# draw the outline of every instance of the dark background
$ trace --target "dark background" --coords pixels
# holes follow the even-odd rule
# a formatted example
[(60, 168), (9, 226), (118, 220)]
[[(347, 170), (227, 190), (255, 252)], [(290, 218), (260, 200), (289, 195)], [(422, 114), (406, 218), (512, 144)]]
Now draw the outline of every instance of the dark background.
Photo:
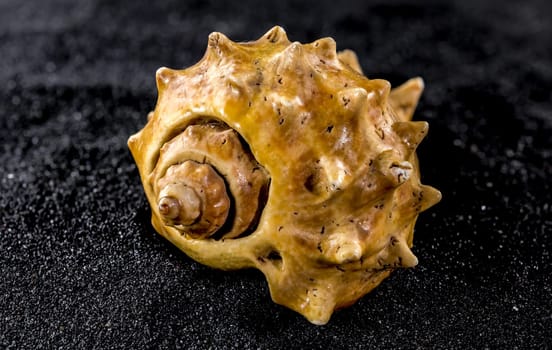
[[(335, 1), (288, 2), (142, 1), (35, 1), (1, 0), (0, 13), (0, 348), (14, 349), (55, 348), (286, 348), (552, 348), (552, 243), (551, 159), (552, 155), (552, 10), (547, 1), (494, 2), (488, 1), (426, 2), (371, 1), (351, 3)], [(427, 87), (414, 118), (430, 122), (430, 134), (419, 149), (423, 181), (443, 191), (443, 202), (421, 215), (417, 225), (414, 250), (420, 262), (416, 268), (398, 271), (355, 305), (335, 313), (327, 326), (313, 326), (299, 315), (271, 302), (264, 276), (256, 271), (222, 272), (197, 264), (157, 235), (149, 224), (149, 209), (125, 140), (142, 127), (156, 100), (154, 73), (159, 66), (183, 68), (202, 58), (209, 32), (222, 31), (235, 41), (254, 40), (275, 24), (283, 25), (292, 41), (308, 42), (324, 36), (335, 37), (339, 49), (354, 48), (368, 77), (388, 79), (394, 86), (415, 75), (424, 77)]]

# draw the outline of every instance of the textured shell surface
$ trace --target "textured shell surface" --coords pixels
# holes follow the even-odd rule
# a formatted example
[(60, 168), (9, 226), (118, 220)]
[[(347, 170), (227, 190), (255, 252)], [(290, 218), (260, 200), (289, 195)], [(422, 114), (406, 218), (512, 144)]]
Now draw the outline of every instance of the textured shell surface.
[(290, 42), (282, 28), (275, 27), (254, 42), (235, 43), (220, 33), (211, 33), (204, 57), (195, 65), (183, 70), (161, 68), (157, 71), (158, 101), (144, 128), (129, 139), (129, 146), (138, 167), (146, 195), (152, 210), (152, 224), (157, 231), (192, 258), (211, 267), (223, 269), (258, 268), (266, 277), (273, 300), (298, 312), (315, 324), (326, 324), (336, 309), (348, 306), (373, 289), (395, 269), (415, 266), (418, 260), (411, 251), (415, 221), (420, 213), (441, 200), (440, 191), (421, 184), (415, 149), (429, 130), (427, 122), (410, 121), (423, 88), (422, 79), (414, 78), (393, 90), (386, 80), (369, 79), (363, 75), (355, 54), (348, 50), (337, 53), (334, 39), (324, 38), (308, 44)]

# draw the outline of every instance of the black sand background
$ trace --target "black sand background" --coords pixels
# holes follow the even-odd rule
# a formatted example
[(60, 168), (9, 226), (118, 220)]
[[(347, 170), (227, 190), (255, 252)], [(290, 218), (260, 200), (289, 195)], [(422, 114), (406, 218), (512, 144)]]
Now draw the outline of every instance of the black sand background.
[[(488, 1), (427, 2), (417, 1), (300, 2), (210, 1), (33, 1), (0, 0), (0, 349), (208, 348), (393, 348), (550, 348), (552, 344), (552, 242), (552, 96), (552, 10), (547, 1), (492, 2)], [(394, 86), (415, 75), (424, 77), (427, 86), (415, 118), (430, 121), (430, 134), (419, 149), (423, 181), (443, 191), (443, 202), (421, 215), (417, 225), (414, 250), (420, 262), (417, 268), (399, 271), (352, 307), (335, 313), (328, 326), (313, 326), (299, 315), (271, 302), (264, 277), (257, 271), (220, 272), (195, 263), (156, 234), (149, 223), (149, 211), (133, 161), (126, 146), (127, 137), (141, 128), (156, 99), (154, 73), (159, 66), (188, 67), (202, 57), (210, 31), (222, 31), (235, 41), (255, 39), (275, 24), (283, 25), (291, 40), (308, 42), (323, 36), (335, 37), (339, 49), (354, 48), (368, 77), (388, 79)]]

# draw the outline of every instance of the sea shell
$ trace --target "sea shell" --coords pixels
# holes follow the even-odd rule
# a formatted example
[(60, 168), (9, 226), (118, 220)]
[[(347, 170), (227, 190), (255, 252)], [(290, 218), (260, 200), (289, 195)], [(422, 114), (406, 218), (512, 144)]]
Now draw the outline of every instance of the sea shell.
[(128, 144), (137, 164), (148, 201), (151, 205), (153, 227), (162, 235), (196, 261), (220, 269), (258, 268), (266, 275), (273, 300), (300, 313), (314, 324), (326, 324), (334, 310), (350, 305), (374, 288), (396, 268), (416, 266), (417, 260), (411, 250), (414, 225), (418, 214), (438, 202), (442, 196), (436, 189), (421, 184), (415, 149), (427, 133), (428, 123), (410, 121), (423, 87), (422, 79), (415, 77), (392, 91), (388, 81), (364, 77), (353, 51), (336, 52), (334, 39), (325, 38), (306, 44), (290, 42), (282, 28), (276, 26), (254, 42), (234, 43), (221, 33), (211, 33), (204, 57), (192, 67), (182, 70), (161, 68), (157, 71), (158, 101), (143, 130), (130, 137)]

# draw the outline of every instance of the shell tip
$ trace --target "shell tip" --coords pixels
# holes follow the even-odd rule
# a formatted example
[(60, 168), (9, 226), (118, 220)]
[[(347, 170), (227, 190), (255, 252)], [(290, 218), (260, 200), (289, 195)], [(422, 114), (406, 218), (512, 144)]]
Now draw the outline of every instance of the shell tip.
[(399, 256), (400, 260), (400, 266), (403, 267), (409, 268), (410, 267), (415, 267), (418, 263), (418, 259), (404, 240), (400, 239), (398, 243), (397, 242), (395, 246), (397, 250), (397, 255)]
[(282, 27), (278, 26), (274, 26), (263, 35), (259, 40), (265, 39), (266, 40), (273, 44), (280, 43), (289, 43), (289, 41), (286, 32)]
[(156, 72), (156, 79), (158, 90), (164, 90), (164, 89), (176, 75), (176, 71), (168, 68), (166, 67), (160, 67)]
[(139, 141), (141, 137), (142, 131), (140, 131), (136, 133), (132, 135), (131, 135), (127, 141), (127, 145), (133, 155), (138, 147), (139, 147), (140, 143)]
[(411, 152), (415, 150), (427, 134), (429, 128), (429, 124), (425, 121), (418, 121), (414, 122), (395, 122), (392, 127), (395, 132), (399, 137), (403, 143)]
[[(374, 79), (369, 81), (372, 82), (374, 87), (374, 91), (377, 97), (377, 103), (384, 105), (386, 104), (391, 90), (391, 85), (387, 80), (381, 79)], [(374, 96), (375, 98), (374, 94), (369, 96)]]
[(338, 59), (336, 48), (336, 43), (334, 39), (330, 37), (326, 37), (315, 41), (311, 44), (314, 49), (318, 54), (318, 55), (326, 60), (332, 61), (333, 63), (337, 63)]
[(340, 61), (355, 71), (360, 74), (363, 74), (363, 72), (357, 56), (355, 52), (351, 50), (347, 49), (337, 53), (337, 56), (339, 60)]
[(417, 88), (421, 92), (424, 90), (425, 86), (425, 84), (423, 78), (419, 77), (416, 77), (409, 80), (413, 86)]
[(422, 185), (423, 194), (424, 196), (422, 202), (422, 211), (423, 211), (440, 202), (442, 198), (442, 196), (441, 192), (433, 187), (425, 185)]
[(137, 139), (136, 135), (132, 135), (132, 137), (131, 135), (127, 141), (127, 144), (129, 148), (132, 148), (135, 143), (136, 143)]
[(424, 81), (420, 76), (409, 80), (391, 91), (390, 96), (390, 104), (398, 115), (401, 120), (406, 121), (411, 120), (414, 112), (424, 88)]
[(233, 47), (235, 43), (230, 40), (227, 36), (219, 32), (212, 32), (208, 37), (208, 46), (207, 51), (212, 52), (217, 56), (221, 57), (233, 50)]

